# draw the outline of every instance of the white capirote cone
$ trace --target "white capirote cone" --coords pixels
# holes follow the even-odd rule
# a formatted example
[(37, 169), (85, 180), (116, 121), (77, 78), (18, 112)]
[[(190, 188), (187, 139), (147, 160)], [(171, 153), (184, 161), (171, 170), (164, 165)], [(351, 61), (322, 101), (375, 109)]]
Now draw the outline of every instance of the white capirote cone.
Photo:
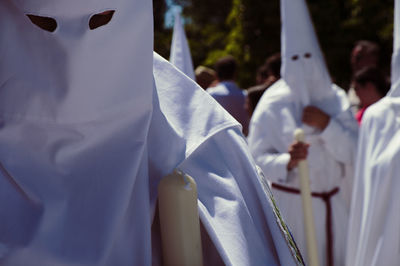
[[(325, 100), (329, 98), (334, 94), (331, 88), (332, 82), (323, 57), (312, 23), (305, 0), (281, 0), (281, 9), (282, 31), (281, 35), (282, 63), (281, 73), (283, 78), (297, 97), (304, 106), (317, 103)], [(329, 109), (324, 111), (331, 113)]]
[(193, 80), (195, 80), (195, 75), (190, 51), (184, 28), (181, 22), (181, 16), (179, 12), (175, 12), (175, 20), (171, 47), (170, 62), (185, 74)]

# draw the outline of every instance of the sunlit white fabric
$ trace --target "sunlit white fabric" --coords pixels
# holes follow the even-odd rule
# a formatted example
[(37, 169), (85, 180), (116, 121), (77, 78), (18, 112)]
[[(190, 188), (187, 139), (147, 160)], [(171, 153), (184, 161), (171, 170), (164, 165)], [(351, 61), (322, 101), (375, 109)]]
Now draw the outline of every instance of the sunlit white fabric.
[(391, 266), (398, 265), (400, 261), (400, 242), (399, 234), (400, 214), (398, 210), (400, 202), (398, 194), (399, 181), (398, 176), (398, 162), (400, 157), (399, 146), (399, 136), (400, 122), (398, 118), (400, 111), (400, 100), (396, 97), (385, 97), (380, 101), (368, 108), (364, 116), (360, 134), (358, 153), (349, 227), (346, 264), (355, 266), (366, 265), (386, 265)]
[[(335, 247), (335, 264), (340, 265), (344, 263), (345, 251), (346, 229), (348, 220), (349, 202), (353, 172), (352, 164), (354, 160), (356, 145), (357, 124), (350, 110), (349, 108), (331, 118), (329, 125), (323, 132), (313, 132), (309, 131), (306, 135), (306, 142), (310, 144), (308, 160), (310, 175), (310, 187), (313, 192), (327, 192), (337, 187), (341, 188), (340, 193), (332, 198), (334, 243)], [(301, 121), (302, 105), (283, 80), (279, 80), (265, 92), (256, 108), (250, 123), (248, 140), (251, 151), (257, 163), (271, 182), (282, 184), (288, 187), (299, 188), (299, 179), (297, 170), (288, 171), (287, 167), (290, 157), (287, 149), (293, 141), (293, 133), (296, 128), (303, 126)], [(275, 195), (283, 216), (289, 225), (302, 253), (306, 255), (306, 242), (302, 214), (301, 196), (273, 189)], [(325, 231), (326, 206), (321, 199), (313, 198), (313, 206), (315, 218), (319, 256), (321, 265), (326, 265), (326, 236)], [(347, 100), (345, 93), (339, 88), (333, 86), (332, 90), (336, 92), (338, 100), (346, 104)]]
[[(282, 30), (281, 34), (282, 56), (282, 64), (281, 71), (282, 77), (292, 89), (292, 93), (296, 95), (304, 106), (311, 104), (315, 105), (331, 115), (338, 113), (342, 109), (339, 103), (334, 101), (336, 98), (334, 93), (331, 89), (331, 79), (325, 63), (324, 58), (319, 46), (318, 42), (307, 7), (305, 0), (281, 0), (281, 10)], [(325, 102), (329, 99), (333, 103), (327, 106), (319, 103), (323, 101)]]
[[(238, 124), (199, 87), (165, 60), (152, 53), (152, 15), (151, 1), (139, 0), (92, 1), (36, 0), (0, 1), (0, 264), (13, 266), (32, 265), (48, 266), (77, 265), (94, 266), (157, 265), (159, 258), (156, 247), (161, 237), (150, 229), (155, 213), (157, 184), (160, 178), (178, 166), (194, 176), (199, 186), (202, 223), (210, 243), (205, 253), (206, 262), (222, 261), (228, 265), (290, 265), (294, 262), (263, 191), (253, 162), (247, 153), (245, 143), (238, 131)], [(51, 17), (57, 21), (58, 28), (51, 34), (31, 23), (26, 14)], [(91, 31), (88, 24), (91, 16), (109, 10), (116, 11), (109, 23)], [(228, 152), (223, 151), (227, 142), (231, 148)]]
[[(273, 215), (255, 169), (255, 165), (247, 149), (247, 145), (240, 132), (240, 128), (237, 122), (222, 108), (200, 87), (195, 85), (193, 81), (179, 72), (164, 60), (156, 55), (154, 65), (154, 72), (157, 91), (157, 96), (153, 105), (154, 113), (150, 129), (148, 142), (149, 152), (151, 206), (153, 211), (156, 203), (156, 187), (159, 179), (177, 167), (194, 177), (198, 187), (199, 199), (199, 209), (201, 220), (212, 242), (205, 245), (205, 265), (215, 265), (212, 254), (218, 253), (225, 265), (295, 265), (293, 258)], [(203, 240), (208, 238), (203, 235)]]
[(184, 28), (181, 22), (181, 16), (179, 12), (175, 12), (175, 21), (173, 30), (173, 34), (171, 47), (170, 62), (174, 65), (185, 74), (193, 80), (195, 80), (195, 75), (191, 55), (189, 47)]
[[(257, 164), (261, 167), (270, 181), (292, 188), (299, 188), (299, 179), (297, 170), (287, 171), (287, 165), (290, 159), (288, 148), (294, 142), (293, 135), (296, 128), (303, 128), (306, 135), (306, 142), (310, 144), (308, 159), (310, 171), (310, 184), (312, 192), (328, 192), (337, 187), (341, 188), (340, 193), (332, 197), (334, 246), (334, 259), (335, 265), (343, 265), (345, 258), (345, 244), (347, 228), (351, 186), (353, 174), (353, 166), (356, 149), (358, 125), (350, 109), (350, 105), (343, 90), (333, 85), (324, 61), (310, 17), (305, 0), (281, 0), (282, 36), (282, 66), (281, 70), (282, 78), (274, 84), (265, 92), (255, 110), (250, 123), (248, 140), (250, 148)], [(294, 236), (302, 252), (306, 255), (306, 241), (302, 216), (301, 196), (273, 189), (284, 217), (291, 228)], [(325, 227), (326, 213), (326, 206), (320, 198), (313, 198), (313, 204), (317, 236), (319, 258), (321, 265), (326, 265), (326, 231)], [(302, 123), (303, 108), (309, 105), (316, 106), (322, 110), (330, 116), (330, 121), (327, 127), (322, 132), (316, 128), (312, 128)]]
[[(107, 1), (30, 1), (1, 1), (0, 6), (0, 116), (3, 124), (0, 131), (1, 193), (0, 223), (1, 265), (112, 265), (122, 265), (119, 261), (131, 264), (150, 265), (150, 257), (142, 254), (150, 254), (150, 226), (137, 227), (131, 224), (151, 224), (148, 199), (147, 137), (152, 115), (153, 81), (152, 68), (152, 7), (150, 2), (119, 0), (111, 2)], [(57, 21), (58, 28), (52, 33), (43, 30), (35, 25), (28, 19), (27, 14), (51, 17)], [(89, 21), (92, 15), (100, 13), (106, 10), (115, 10), (115, 14), (109, 23), (94, 30), (89, 30)], [(146, 27), (134, 24), (136, 19), (140, 19)], [(135, 241), (140, 241), (141, 245), (135, 245)]]
[[(88, 1), (95, 3), (90, 11), (82, 15), (71, 2), (71, 8), (62, 9), (65, 1), (23, 1), (19, 7), (11, 0), (1, 4), (1, 70), (0, 113), (4, 115), (58, 123), (85, 122), (97, 119), (109, 113), (115, 113), (135, 105), (140, 112), (133, 114), (138, 118), (148, 116), (151, 111), (152, 92), (147, 89), (152, 83), (152, 34), (150, 26), (152, 25), (151, 4), (143, 3), (139, 5), (137, 1), (120, 0), (111, 2), (107, 1)], [(26, 14), (52, 17), (57, 21), (58, 27), (54, 33), (47, 32), (32, 24)], [(106, 10), (116, 10), (110, 23), (94, 30), (89, 30), (88, 22), (91, 16)], [(145, 30), (140, 26), (130, 26), (137, 18), (149, 25)], [(134, 84), (134, 90), (125, 84)], [(135, 61), (144, 63), (135, 65)], [(138, 49), (128, 49), (135, 46)]]
[(347, 251), (346, 265), (357, 266), (384, 265), (393, 266), (400, 264), (400, 214), (399, 210), (400, 202), (399, 191), (400, 181), (398, 177), (400, 153), (399, 145), (400, 141), (400, 118), (400, 94), (399, 90), (400, 80), (400, 59), (399, 55), (400, 41), (400, 1), (395, 0), (394, 49), (392, 57), (392, 86), (389, 94), (385, 97), (367, 109), (363, 117), (360, 133), (356, 171), (350, 218)]

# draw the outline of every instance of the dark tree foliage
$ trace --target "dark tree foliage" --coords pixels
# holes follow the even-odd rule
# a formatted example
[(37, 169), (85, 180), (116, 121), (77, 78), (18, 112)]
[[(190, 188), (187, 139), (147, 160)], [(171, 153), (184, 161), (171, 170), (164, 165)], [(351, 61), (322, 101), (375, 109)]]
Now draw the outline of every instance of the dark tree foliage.
[(165, 0), (153, 0), (154, 27), (154, 50), (158, 53), (165, 58), (169, 58), (170, 46), (171, 41), (172, 37), (172, 32), (170, 29), (166, 29), (164, 25), (164, 19), (167, 8)]
[(381, 47), (381, 55), (382, 53), (381, 64), (382, 68), (390, 75), (390, 63), (393, 46), (393, 27), (394, 5), (394, 0), (357, 0), (359, 1), (352, 0), (352, 17), (348, 20), (346, 25), (351, 29), (351, 33), (346, 37), (354, 40), (363, 39), (372, 40), (378, 43)]
[(217, 1), (213, 0), (174, 0), (175, 4), (181, 5), (183, 8), (183, 16), (188, 20), (185, 28), (191, 51), (193, 62), (195, 66), (202, 64), (208, 66), (212, 66), (218, 57), (226, 54), (225, 49), (227, 42), (227, 36), (230, 29), (226, 22), (228, 16), (231, 10), (232, 4), (232, 0), (221, 0)]
[(264, 63), (266, 58), (272, 54), (280, 51), (280, 17), (279, 0), (270, 0), (266, 1), (252, 0), (242, 0), (243, 10), (243, 27), (244, 41), (242, 45), (247, 51), (248, 55), (243, 63), (243, 70), (244, 72), (241, 77), (241, 83), (246, 87), (252, 86), (255, 81), (255, 76), (257, 68)]
[[(239, 82), (241, 86), (245, 88), (254, 84), (256, 70), (265, 60), (268, 56), (280, 50), (280, 0), (262, 0), (174, 0), (176, 4), (184, 6), (183, 15), (186, 19), (186, 32), (195, 66), (202, 64), (210, 66), (222, 55), (231, 54), (237, 58), (240, 64)], [(349, 62), (351, 50), (356, 41), (362, 39), (376, 41), (382, 48), (382, 68), (388, 73), (390, 68), (390, 56), (392, 52), (393, 10), (394, 0), (307, 0), (308, 5), (327, 64), (334, 81), (343, 87), (347, 89), (351, 73)], [(170, 44), (165, 42), (157, 49), (169, 49)]]
[(308, 5), (321, 48), (324, 54), (328, 68), (332, 76), (332, 79), (343, 87), (347, 87), (347, 80), (351, 77), (350, 58), (350, 54), (353, 45), (357, 38), (353, 38), (352, 33), (352, 28), (347, 26), (346, 21), (351, 18), (351, 5), (345, 2), (351, 2), (342, 0), (336, 1), (324, 1), (308, 0)]
[(383, 69), (388, 73), (390, 68), (390, 57), (392, 50), (393, 10), (393, 0), (342, 0), (334, 1), (330, 0), (326, 1), (308, 0), (309, 7), (323, 52), (324, 52), (329, 69), (334, 81), (344, 88), (348, 87), (351, 76), (350, 62), (350, 54), (355, 42), (362, 39), (376, 42), (381, 46), (382, 52), (381, 64)]

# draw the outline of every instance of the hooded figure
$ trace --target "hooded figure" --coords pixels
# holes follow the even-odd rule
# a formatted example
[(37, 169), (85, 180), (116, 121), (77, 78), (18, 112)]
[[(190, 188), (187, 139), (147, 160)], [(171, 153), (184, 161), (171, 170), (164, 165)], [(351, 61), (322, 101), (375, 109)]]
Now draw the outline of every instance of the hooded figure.
[(181, 17), (180, 13), (176, 11), (175, 14), (175, 20), (171, 47), (170, 62), (185, 74), (193, 80), (195, 80), (195, 75), (192, 60), (188, 43), (185, 33), (184, 28), (181, 22)]
[[(296, 168), (299, 160), (308, 159), (311, 186), (319, 255), (320, 265), (343, 265), (348, 218), (350, 185), (353, 173), (352, 166), (356, 148), (357, 124), (350, 110), (350, 106), (343, 91), (332, 83), (321, 52), (306, 5), (305, 0), (281, 0), (282, 32), (282, 65), (281, 69), (282, 79), (278, 81), (265, 92), (256, 108), (250, 123), (248, 142), (255, 160), (272, 183), (273, 190), (285, 219), (292, 231), (301, 251), (306, 255), (306, 245), (298, 173)], [(293, 134), (296, 128), (304, 128), (307, 143), (293, 142)]]
[(273, 205), (268, 187), (249, 155), (238, 124), (210, 97), (190, 79), (152, 51), (152, 6), (149, 0), (8, 0), (0, 2), (0, 250), (0, 265), (31, 265), (50, 266), (61, 265), (157, 265), (161, 264), (160, 239), (156, 218), (157, 185), (162, 178), (177, 168), (193, 177), (197, 181), (205, 265), (296, 265), (296, 249), (290, 236)]
[(399, 117), (400, 113), (400, 0), (395, 0), (394, 49), (392, 57), (392, 86), (388, 95), (368, 108), (365, 113), (361, 124), (356, 171), (350, 218), (347, 250), (346, 265), (357, 266), (381, 265), (394, 266), (400, 264), (400, 227), (400, 214), (399, 210), (400, 202), (399, 190), (400, 182), (398, 175), (400, 168), (398, 163), (400, 158), (400, 121)]

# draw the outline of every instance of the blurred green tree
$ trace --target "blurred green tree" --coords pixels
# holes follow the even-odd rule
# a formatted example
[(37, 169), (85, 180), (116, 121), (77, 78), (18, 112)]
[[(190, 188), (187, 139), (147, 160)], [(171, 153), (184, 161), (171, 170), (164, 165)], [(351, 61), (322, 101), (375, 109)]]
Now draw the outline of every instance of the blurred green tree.
[[(241, 86), (245, 88), (254, 84), (256, 71), (268, 56), (280, 50), (280, 19), (279, 0), (262, 1), (258, 0), (172, 0), (183, 7), (183, 15), (186, 20), (186, 32), (191, 50), (193, 61), (195, 66), (202, 64), (212, 66), (219, 57), (230, 53), (237, 58), (240, 65), (239, 82)], [(349, 60), (352, 47), (357, 40), (364, 39), (375, 41), (382, 47), (382, 66), (387, 72), (390, 68), (390, 57), (392, 50), (393, 11), (394, 0), (307, 0), (308, 5), (327, 64), (334, 81), (344, 88), (348, 87), (351, 74)], [(156, 41), (155, 49), (162, 53), (169, 49), (170, 41), (164, 36), (162, 41)], [(163, 0), (153, 0), (158, 2)]]
[(165, 14), (167, 11), (167, 6), (165, 0), (153, 0), (154, 27), (154, 50), (158, 53), (165, 58), (169, 59), (170, 46), (172, 38), (172, 30), (165, 27)]
[(230, 27), (227, 23), (227, 18), (232, 8), (232, 0), (221, 0), (217, 1), (213, 0), (174, 0), (174, 3), (183, 7), (183, 15), (186, 19), (186, 32), (190, 47), (193, 61), (195, 67), (199, 65), (213, 66), (215, 60), (221, 56), (226, 55), (227, 37)]

